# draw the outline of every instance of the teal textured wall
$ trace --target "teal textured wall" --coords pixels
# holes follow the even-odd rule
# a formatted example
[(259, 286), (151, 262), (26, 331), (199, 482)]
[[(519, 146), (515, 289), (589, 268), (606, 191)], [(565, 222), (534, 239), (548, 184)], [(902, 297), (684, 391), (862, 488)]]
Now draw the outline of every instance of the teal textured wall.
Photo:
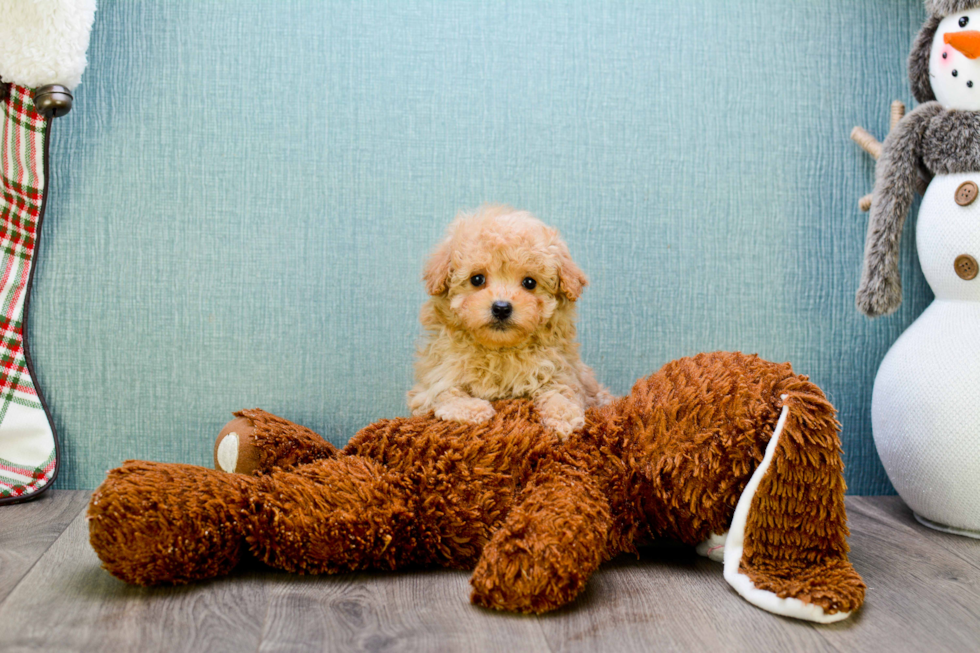
[(496, 200), (528, 209), (560, 228), (592, 283), (579, 304), (584, 358), (618, 394), (671, 359), (705, 350), (740, 350), (791, 363), (822, 386), (840, 411), (850, 492), (891, 493), (871, 439), (869, 409), (873, 376), (888, 347), (932, 298), (914, 259), (914, 220), (902, 249), (906, 301), (898, 314), (872, 323), (853, 309), (866, 221), (856, 202), (872, 186), (873, 163), (847, 139), (855, 123), (883, 135), (892, 98), (911, 100), (904, 72), (906, 51), (924, 15), (920, 0), (658, 1), (207, 1), (102, 4), (96, 18), (86, 71), (72, 114), (56, 122), (51, 153), (53, 175), (30, 319), (32, 354), (63, 443), (62, 487), (91, 488), (126, 457), (208, 464), (214, 435), (235, 408), (261, 406), (312, 427), (340, 444), (372, 419), (404, 414), (422, 293), (421, 261), (458, 209)]

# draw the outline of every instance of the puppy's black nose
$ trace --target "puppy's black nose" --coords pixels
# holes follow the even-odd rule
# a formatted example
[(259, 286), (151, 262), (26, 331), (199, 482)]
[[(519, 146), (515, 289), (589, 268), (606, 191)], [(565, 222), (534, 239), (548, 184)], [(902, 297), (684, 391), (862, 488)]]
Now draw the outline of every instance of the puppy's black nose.
[(503, 321), (510, 317), (513, 311), (512, 305), (510, 302), (500, 301), (495, 301), (492, 305), (491, 310), (493, 317), (498, 320)]

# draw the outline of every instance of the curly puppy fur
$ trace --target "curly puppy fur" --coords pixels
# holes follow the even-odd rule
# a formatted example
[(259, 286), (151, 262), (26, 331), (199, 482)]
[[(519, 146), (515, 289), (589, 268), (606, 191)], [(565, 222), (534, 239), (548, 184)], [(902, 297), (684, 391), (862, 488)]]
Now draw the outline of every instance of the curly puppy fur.
[(585, 408), (606, 405), (614, 399), (579, 357), (575, 325), (575, 303), (588, 281), (557, 232), (528, 213), (505, 206), (484, 206), (472, 214), (460, 213), (429, 260), (423, 276), (430, 299), (423, 307), (420, 318), (427, 334), (416, 363), (416, 384), (408, 394), (408, 402), (414, 416), (432, 412), (441, 419), (469, 423), (483, 423), (495, 415), (491, 401), (519, 398), (532, 398), (544, 424), (563, 438), (585, 424)]

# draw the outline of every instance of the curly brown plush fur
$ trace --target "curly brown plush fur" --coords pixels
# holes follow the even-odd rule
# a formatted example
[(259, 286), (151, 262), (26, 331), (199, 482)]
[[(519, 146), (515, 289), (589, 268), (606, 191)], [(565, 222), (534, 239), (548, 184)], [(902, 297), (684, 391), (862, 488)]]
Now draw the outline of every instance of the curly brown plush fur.
[[(182, 583), (226, 573), (248, 552), (273, 567), (300, 573), (328, 573), (367, 568), (393, 569), (413, 565), (472, 569), (472, 602), (491, 608), (539, 614), (573, 601), (601, 562), (657, 538), (672, 538), (694, 545), (728, 529), (737, 506), (748, 509), (742, 548), (734, 553), (732, 572), (750, 584), (737, 589), (752, 602), (773, 611), (808, 618), (845, 616), (862, 604), (865, 586), (847, 560), (844, 486), (834, 410), (817, 387), (789, 367), (738, 354), (717, 353), (676, 361), (637, 383), (630, 394), (608, 406), (588, 410), (586, 427), (562, 442), (538, 420), (532, 402), (523, 399), (495, 403), (496, 415), (481, 425), (464, 425), (428, 416), (383, 420), (364, 428), (338, 453), (319, 439), (313, 461), (289, 467), (294, 455), (265, 457), (250, 476), (187, 466), (129, 461), (112, 472), (93, 496), (89, 510), (91, 543), (108, 571), (125, 581), (140, 584)], [(259, 410), (241, 412), (244, 439), (266, 439), (260, 447), (289, 452), (282, 440), (309, 439), (309, 432)], [(743, 492), (751, 479), (759, 485), (755, 492)], [(773, 463), (760, 467), (768, 448)]]

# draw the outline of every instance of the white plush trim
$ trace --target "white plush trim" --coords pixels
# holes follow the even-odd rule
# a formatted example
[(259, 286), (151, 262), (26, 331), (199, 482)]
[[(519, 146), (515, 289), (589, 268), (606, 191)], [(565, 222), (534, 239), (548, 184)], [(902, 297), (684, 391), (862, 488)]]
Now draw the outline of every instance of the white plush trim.
[(86, 57), (96, 4), (95, 0), (0, 0), (0, 76), (4, 81), (31, 88), (35, 88), (49, 84), (58, 84), (73, 90), (78, 84), (87, 62)]
[(819, 605), (805, 603), (797, 598), (781, 598), (771, 591), (758, 589), (752, 583), (749, 577), (738, 572), (743, 553), (745, 530), (749, 510), (757, 488), (768, 470), (788, 416), (788, 406), (784, 405), (775, 429), (762, 460), (750, 479), (737, 504), (725, 544), (724, 561), (724, 578), (738, 593), (750, 603), (772, 613), (820, 623), (831, 623), (846, 619), (851, 613), (840, 612), (828, 615)]
[(711, 533), (707, 539), (696, 546), (696, 551), (698, 555), (708, 558), (716, 562), (724, 562), (724, 555), (725, 545), (728, 531), (722, 533)]

